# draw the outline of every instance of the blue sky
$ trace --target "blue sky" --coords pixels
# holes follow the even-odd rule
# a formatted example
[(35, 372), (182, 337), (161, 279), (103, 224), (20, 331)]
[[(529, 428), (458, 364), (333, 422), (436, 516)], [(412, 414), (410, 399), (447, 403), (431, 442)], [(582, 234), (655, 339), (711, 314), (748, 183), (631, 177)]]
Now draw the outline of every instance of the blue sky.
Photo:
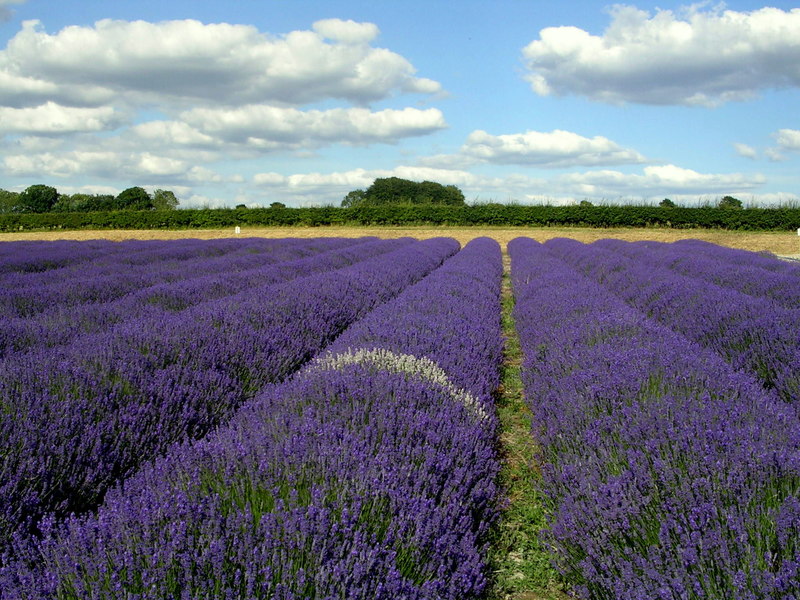
[(728, 2), (699, 4), (497, 1), (254, 1), (88, 1), (0, 0), (0, 188), (19, 190), (36, 183), (51, 184), (63, 193), (115, 193), (134, 185), (175, 190), (182, 206), (257, 206), (280, 200), (290, 206), (337, 204), (349, 190), (366, 187), (377, 177), (394, 176), (459, 185), (469, 202), (570, 203), (578, 201), (655, 203), (666, 196), (687, 206), (733, 195), (752, 205), (800, 202), (800, 10), (787, 3)]

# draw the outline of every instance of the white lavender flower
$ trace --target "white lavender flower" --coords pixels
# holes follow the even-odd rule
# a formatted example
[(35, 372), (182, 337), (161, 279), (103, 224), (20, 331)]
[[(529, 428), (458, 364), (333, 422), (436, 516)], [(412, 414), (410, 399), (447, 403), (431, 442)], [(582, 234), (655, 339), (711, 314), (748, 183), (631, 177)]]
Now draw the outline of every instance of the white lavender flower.
[(488, 415), (479, 400), (467, 391), (454, 385), (445, 371), (429, 358), (393, 352), (383, 348), (349, 350), (334, 354), (327, 354), (315, 359), (308, 367), (308, 371), (329, 370), (338, 370), (350, 365), (366, 366), (372, 369), (394, 373), (401, 373), (413, 378), (436, 385), (455, 400), (465, 406), (474, 417), (481, 421), (488, 419)]

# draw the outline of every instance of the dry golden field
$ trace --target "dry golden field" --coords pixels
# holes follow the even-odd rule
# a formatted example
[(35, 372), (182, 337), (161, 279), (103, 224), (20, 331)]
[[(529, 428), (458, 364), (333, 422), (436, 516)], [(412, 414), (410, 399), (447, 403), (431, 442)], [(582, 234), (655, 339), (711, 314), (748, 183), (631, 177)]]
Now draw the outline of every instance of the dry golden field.
[[(408, 236), (422, 239), (439, 236), (453, 237), (463, 244), (476, 237), (485, 236), (494, 238), (503, 245), (515, 237), (526, 236), (542, 241), (556, 237), (568, 237), (584, 242), (590, 242), (605, 238), (614, 238), (633, 241), (639, 240), (672, 241), (689, 238), (701, 239), (721, 245), (755, 251), (768, 251), (781, 256), (800, 257), (800, 239), (795, 232), (743, 232), (716, 230), (689, 230), (646, 228), (556, 228), (496, 227), (380, 227), (327, 226), (323, 227), (302, 227), (242, 228), (240, 236), (277, 238), (292, 237), (355, 237), (371, 235), (386, 238)], [(233, 228), (220, 229), (188, 230), (114, 230), (78, 231), (0, 233), (0, 241), (72, 239), (76, 240), (105, 239), (119, 241), (129, 239), (164, 239), (187, 238), (209, 239), (229, 237), (235, 237)]]

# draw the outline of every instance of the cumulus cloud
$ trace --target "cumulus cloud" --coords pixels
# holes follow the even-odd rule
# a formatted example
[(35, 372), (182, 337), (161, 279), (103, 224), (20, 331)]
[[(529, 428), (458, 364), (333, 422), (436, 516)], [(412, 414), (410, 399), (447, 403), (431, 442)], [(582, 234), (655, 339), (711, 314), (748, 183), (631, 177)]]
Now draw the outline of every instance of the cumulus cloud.
[(162, 155), (153, 154), (149, 152), (117, 152), (109, 150), (92, 151), (74, 150), (59, 153), (47, 152), (35, 154), (11, 154), (3, 157), (3, 164), (6, 174), (14, 176), (38, 176), (44, 173), (60, 177), (68, 177), (76, 175), (93, 175), (110, 178), (123, 178), (128, 177), (138, 180), (143, 177), (164, 178), (184, 178), (191, 168), (185, 161)]
[(0, 88), (4, 80), (24, 83), (25, 89), (14, 99), (18, 103), (46, 98), (64, 102), (75, 100), (76, 88), (88, 91), (84, 103), (95, 97), (102, 103), (109, 97), (168, 98), (176, 102), (204, 100), (224, 104), (271, 103), (298, 105), (334, 98), (365, 104), (402, 92), (437, 93), (441, 88), (437, 82), (415, 76), (415, 69), (405, 58), (386, 49), (370, 46), (379, 31), (374, 24), (330, 19), (316, 22), (311, 30), (295, 31), (279, 37), (267, 35), (251, 25), (206, 24), (193, 20), (179, 20), (155, 23), (106, 19), (89, 26), (70, 26), (53, 35), (45, 32), (38, 21), (27, 21), (0, 55)]
[(156, 143), (162, 145), (193, 146), (209, 147), (218, 145), (218, 141), (211, 136), (204, 134), (186, 123), (173, 121), (151, 121), (136, 125), (130, 128), (131, 133), (135, 136), (150, 143)]
[(560, 130), (549, 132), (528, 131), (524, 133), (501, 135), (493, 135), (481, 130), (476, 130), (470, 134), (461, 149), (461, 153), (468, 157), (487, 162), (501, 164), (533, 165), (544, 167), (559, 167), (626, 164), (644, 162), (644, 157), (636, 151), (624, 148), (602, 136), (587, 138), (572, 132)]
[(113, 128), (120, 124), (121, 120), (114, 108), (109, 106), (93, 108), (65, 107), (52, 102), (48, 102), (39, 106), (26, 108), (12, 108), (0, 106), (0, 134), (16, 133), (42, 135), (100, 131)]
[(682, 11), (658, 10), (654, 15), (630, 6), (615, 5), (611, 10), (611, 23), (601, 37), (572, 26), (552, 27), (541, 30), (539, 38), (522, 49), (531, 88), (539, 95), (582, 95), (594, 100), (615, 103), (630, 102), (661, 105), (673, 104), (713, 106), (730, 101), (750, 98), (761, 89), (795, 87), (800, 84), (800, 9), (782, 10), (775, 8), (763, 8), (749, 13), (715, 9), (703, 11), (698, 4)]
[(232, 109), (198, 108), (180, 114), (185, 125), (170, 124), (161, 126), (179, 131), (197, 132), (201, 135), (225, 141), (269, 150), (315, 146), (334, 143), (365, 144), (378, 142), (391, 143), (401, 138), (424, 135), (447, 127), (441, 110), (432, 108), (423, 110), (414, 108), (390, 109), (374, 112), (364, 108), (343, 108), (301, 111), (297, 109), (262, 105), (249, 105)]

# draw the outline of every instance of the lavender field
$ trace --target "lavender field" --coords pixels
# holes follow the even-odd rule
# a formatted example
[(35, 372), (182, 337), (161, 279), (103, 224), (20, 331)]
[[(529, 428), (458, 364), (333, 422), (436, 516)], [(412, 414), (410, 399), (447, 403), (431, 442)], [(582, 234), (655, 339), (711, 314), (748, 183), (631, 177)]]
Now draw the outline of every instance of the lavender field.
[[(502, 251), (497, 241), (479, 237), (462, 247), (450, 238), (385, 240), (366, 237), (268, 240), (258, 238), (132, 242), (8, 242), (0, 245), (0, 599), (478, 599), (498, 596), (486, 556), (512, 497), (500, 482), (500, 469), (509, 455), (495, 405), (502, 395), (505, 336), (501, 326)], [(508, 244), (514, 322), (523, 353), (521, 375), (538, 453), (534, 464), (548, 525), (537, 534), (569, 595), (587, 599), (800, 598), (800, 267), (764, 256), (699, 242), (537, 241), (519, 237)]]

